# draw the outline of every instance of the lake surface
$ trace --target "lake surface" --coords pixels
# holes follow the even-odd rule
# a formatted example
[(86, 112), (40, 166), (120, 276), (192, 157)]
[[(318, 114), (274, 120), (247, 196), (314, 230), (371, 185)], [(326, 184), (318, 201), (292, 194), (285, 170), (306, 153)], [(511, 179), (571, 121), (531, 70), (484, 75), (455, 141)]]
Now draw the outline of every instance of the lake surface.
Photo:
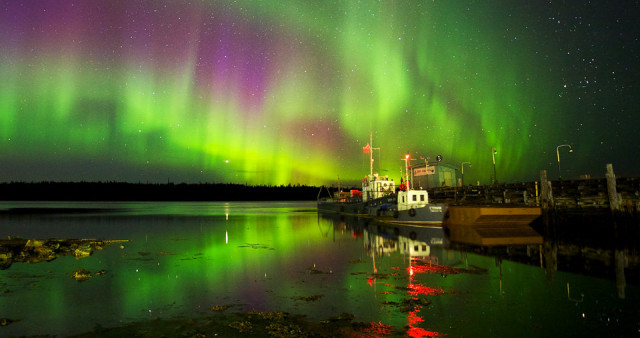
[[(513, 260), (451, 245), (442, 229), (388, 226), (354, 218), (320, 216), (312, 202), (142, 203), (1, 202), (0, 207), (0, 238), (49, 239), (76, 238), (129, 241), (104, 246), (87, 257), (62, 256), (48, 262), (34, 263), (15, 262), (0, 272), (0, 317), (9, 324), (0, 326), (0, 336), (23, 335), (69, 335), (146, 320), (208, 316), (214, 306), (225, 305), (233, 312), (278, 311), (306, 315), (310, 320), (319, 321), (344, 313), (354, 314), (355, 320), (386, 329), (376, 332), (402, 336), (632, 336), (640, 334), (640, 287), (632, 281), (625, 281), (615, 267), (598, 275), (575, 266), (568, 273), (556, 267), (571, 266), (560, 257), (552, 265), (543, 257), (549, 253), (540, 246), (509, 248)], [(71, 277), (78, 269), (88, 270), (94, 276), (84, 282)]]

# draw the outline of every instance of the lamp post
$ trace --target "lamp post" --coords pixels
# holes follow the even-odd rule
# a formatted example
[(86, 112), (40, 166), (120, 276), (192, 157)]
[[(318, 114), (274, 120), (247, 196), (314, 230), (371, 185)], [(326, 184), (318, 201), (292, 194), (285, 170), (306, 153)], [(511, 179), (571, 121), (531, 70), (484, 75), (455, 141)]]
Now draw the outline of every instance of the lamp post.
[(411, 166), (410, 161), (415, 160), (415, 159), (410, 158), (410, 154), (406, 154), (404, 158), (400, 159), (405, 161), (405, 172), (406, 178), (405, 182), (406, 190), (407, 191), (411, 190), (413, 187), (413, 172), (410, 174), (408, 170)]
[(469, 167), (471, 167), (471, 162), (462, 162), (461, 165), (461, 177), (463, 187), (464, 185), (464, 165), (467, 164), (468, 164)]
[(493, 177), (493, 184), (496, 184), (497, 182), (496, 167), (495, 156), (497, 153), (496, 147), (492, 147), (492, 158), (494, 174)]
[(559, 178), (561, 181), (561, 169), (560, 160), (559, 149), (562, 147), (567, 147), (569, 148), (569, 152), (573, 152), (571, 145), (567, 144), (563, 144), (556, 147), (557, 154), (558, 168)]
[(408, 173), (410, 155), (406, 153), (405, 158), (405, 173), (406, 177), (405, 181), (406, 187), (406, 191), (409, 191), (410, 189), (410, 180), (409, 171)]

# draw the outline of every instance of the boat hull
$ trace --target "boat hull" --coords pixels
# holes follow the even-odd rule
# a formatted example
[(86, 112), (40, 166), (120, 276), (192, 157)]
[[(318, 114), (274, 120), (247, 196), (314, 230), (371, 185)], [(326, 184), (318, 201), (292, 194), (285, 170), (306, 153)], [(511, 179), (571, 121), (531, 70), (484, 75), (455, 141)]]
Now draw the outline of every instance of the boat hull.
[(373, 218), (377, 220), (385, 222), (402, 224), (425, 225), (441, 226), (444, 220), (447, 208), (446, 204), (428, 204), (427, 206), (419, 208), (413, 208), (405, 210), (398, 210), (394, 203), (393, 197), (385, 197), (365, 202), (360, 201), (354, 202), (344, 202), (322, 201), (318, 202), (318, 210), (321, 212), (333, 212), (348, 215), (356, 215)]
[(317, 205), (318, 211), (335, 212), (352, 215), (364, 215), (375, 216), (380, 213), (377, 211), (382, 208), (386, 210), (391, 204), (395, 204), (397, 199), (396, 199), (395, 195), (391, 195), (365, 201), (358, 198), (338, 201), (336, 200), (324, 200), (318, 201)]
[(322, 212), (333, 212), (345, 214), (356, 215), (362, 215), (366, 214), (366, 207), (364, 202), (340, 202), (322, 201), (317, 204), (318, 210)]
[(438, 203), (434, 203), (420, 208), (413, 208), (405, 210), (392, 210), (380, 215), (381, 220), (386, 222), (393, 223), (402, 224), (421, 225), (442, 226), (447, 209), (447, 205)]

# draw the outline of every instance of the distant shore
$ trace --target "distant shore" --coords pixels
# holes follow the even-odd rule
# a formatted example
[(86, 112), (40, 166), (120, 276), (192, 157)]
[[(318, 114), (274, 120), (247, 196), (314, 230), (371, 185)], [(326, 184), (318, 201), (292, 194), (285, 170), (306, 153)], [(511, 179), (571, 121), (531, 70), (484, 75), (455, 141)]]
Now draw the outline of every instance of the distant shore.
[[(321, 187), (301, 185), (288, 185), (274, 186), (215, 183), (189, 184), (184, 183), (176, 184), (172, 183), (164, 184), (113, 182), (13, 182), (9, 183), (0, 183), (0, 200), (7, 201), (305, 201), (316, 200)], [(323, 189), (323, 194), (328, 195), (327, 189)]]

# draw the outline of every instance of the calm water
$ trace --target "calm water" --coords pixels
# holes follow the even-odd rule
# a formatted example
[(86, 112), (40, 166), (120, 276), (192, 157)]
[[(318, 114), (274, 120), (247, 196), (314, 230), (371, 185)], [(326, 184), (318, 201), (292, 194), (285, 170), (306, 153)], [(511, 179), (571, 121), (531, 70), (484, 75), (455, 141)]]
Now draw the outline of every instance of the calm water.
[[(0, 273), (0, 317), (17, 321), (0, 328), (0, 336), (49, 334), (66, 335), (90, 331), (98, 325), (106, 327), (149, 319), (207, 315), (215, 305), (231, 305), (230, 311), (282, 311), (304, 315), (320, 321), (347, 311), (355, 316), (357, 321), (390, 325), (410, 335), (493, 336), (631, 336), (640, 334), (639, 286), (628, 283), (624, 286), (624, 300), (619, 295), (620, 283), (616, 284), (614, 267), (609, 278), (560, 271), (448, 248), (448, 241), (441, 229), (392, 228), (350, 219), (319, 217), (314, 203), (20, 203), (5, 203), (0, 208), (101, 208), (88, 213), (39, 212), (0, 216), (0, 237), (125, 239), (124, 248), (115, 243), (80, 260), (67, 255), (42, 264), (15, 263)], [(70, 276), (77, 269), (108, 272), (83, 282), (77, 281)], [(429, 305), (406, 307), (401, 302), (412, 298), (429, 300)]]

